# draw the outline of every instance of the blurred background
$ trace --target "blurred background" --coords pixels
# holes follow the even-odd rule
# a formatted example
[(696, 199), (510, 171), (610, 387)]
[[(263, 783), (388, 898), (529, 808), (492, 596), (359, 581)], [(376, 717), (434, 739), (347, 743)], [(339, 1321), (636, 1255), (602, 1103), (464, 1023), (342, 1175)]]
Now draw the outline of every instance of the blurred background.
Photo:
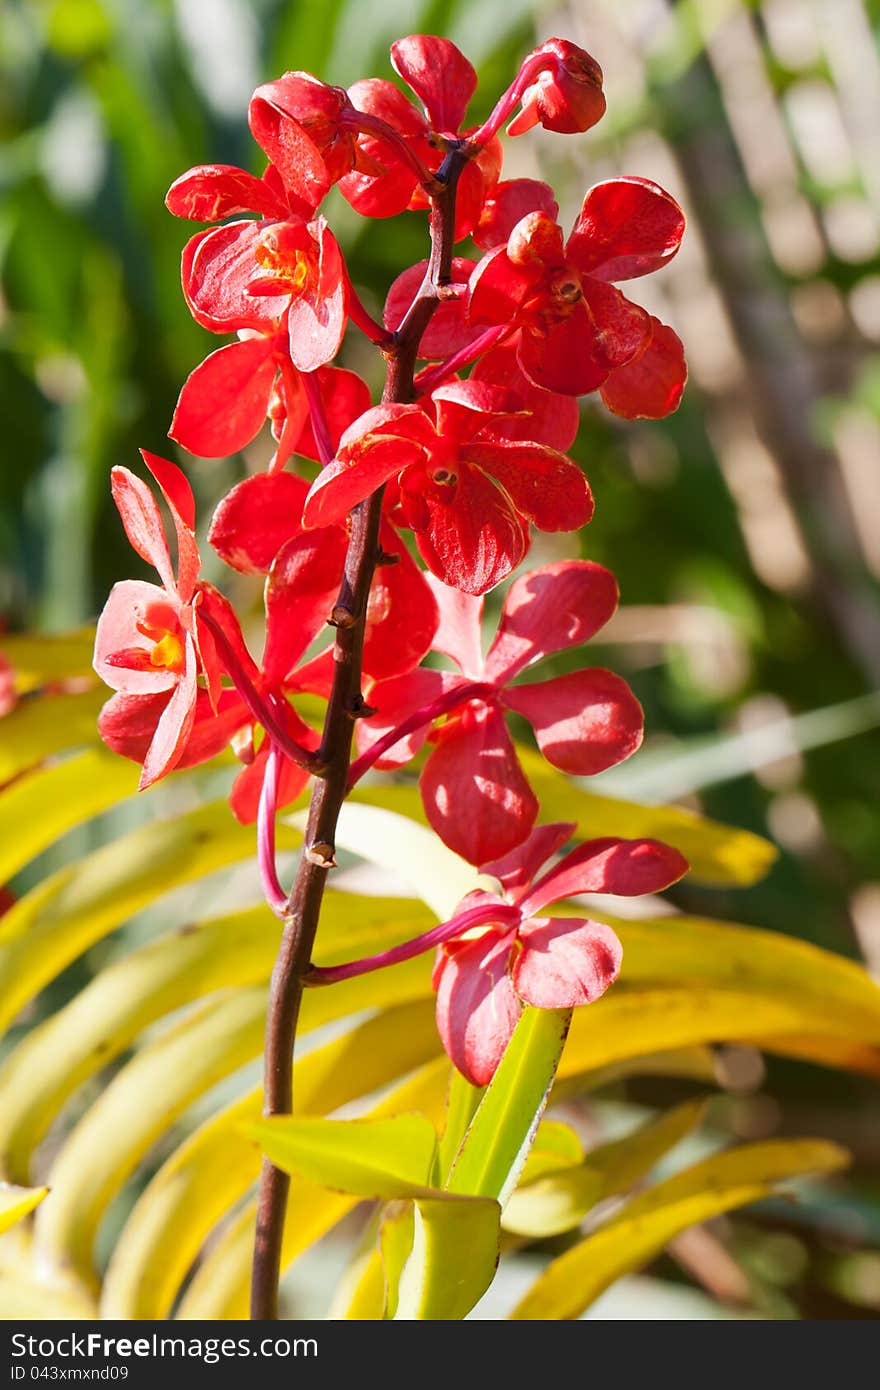
[[(5, 0), (0, 21), (0, 265), (0, 384), (4, 460), (0, 474), (0, 608), (7, 629), (65, 630), (93, 619), (113, 582), (134, 569), (108, 494), (113, 463), (135, 464), (139, 445), (175, 457), (165, 434), (182, 379), (216, 342), (190, 321), (179, 290), (179, 253), (191, 230), (164, 211), (164, 190), (185, 167), (210, 160), (261, 168), (244, 116), (252, 87), (287, 68), (304, 68), (343, 86), (364, 75), (389, 76), (388, 42), (411, 31), (452, 37), (481, 71), (473, 118), (485, 115), (535, 40), (557, 32), (585, 46), (604, 67), (609, 114), (588, 137), (529, 136), (507, 144), (505, 174), (545, 177), (556, 186), (567, 225), (589, 184), (616, 171), (653, 177), (682, 201), (690, 221), (684, 249), (666, 272), (633, 286), (635, 298), (677, 328), (692, 372), (682, 409), (667, 422), (624, 424), (587, 399), (576, 454), (592, 482), (598, 512), (581, 545), (618, 574), (624, 603), (595, 658), (625, 672), (645, 705), (648, 737), (639, 758), (600, 779), (600, 787), (644, 802), (674, 800), (774, 838), (782, 858), (764, 883), (739, 894), (681, 889), (682, 906), (787, 932), (880, 967), (880, 18), (879, 0), (578, 0), (570, 6), (499, 0)], [(751, 1308), (773, 1317), (874, 1317), (880, 1309), (880, 1115), (874, 1083), (801, 1064), (731, 1054), (747, 1095), (729, 1099), (728, 1130), (745, 1138), (804, 1132), (842, 1140), (858, 1160), (846, 1196), (723, 1223), (611, 1295), (594, 1317), (710, 1317), (722, 1306)], [(364, 298), (375, 311), (398, 270), (426, 254), (422, 215), (367, 225), (336, 197), (327, 210)], [(204, 508), (269, 449), (262, 440), (249, 460), (187, 464)], [(665, 1083), (654, 1080), (627, 1098), (657, 1103)], [(540, 558), (572, 551), (568, 538), (535, 549)], [(353, 344), (348, 364), (374, 372)]]

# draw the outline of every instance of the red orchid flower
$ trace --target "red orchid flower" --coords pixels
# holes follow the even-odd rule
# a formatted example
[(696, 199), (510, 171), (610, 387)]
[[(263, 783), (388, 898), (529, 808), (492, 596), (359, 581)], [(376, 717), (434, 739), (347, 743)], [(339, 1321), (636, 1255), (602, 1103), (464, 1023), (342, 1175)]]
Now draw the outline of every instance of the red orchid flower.
[[(437, 36), (415, 35), (396, 41), (391, 47), (392, 65), (422, 103), (422, 113), (389, 80), (371, 78), (355, 83), (348, 92), (354, 107), (399, 132), (427, 169), (434, 173), (442, 163), (448, 141), (468, 136), (461, 128), (468, 104), (477, 86), (477, 75), (471, 64), (450, 40)], [(367, 217), (390, 217), (406, 209), (427, 209), (429, 203), (413, 165), (402, 159), (399, 149), (380, 136), (365, 132), (358, 139), (361, 152), (358, 169), (340, 180), (340, 190), (355, 209)], [(459, 180), (454, 239), (468, 235), (478, 221), (486, 197), (499, 179), (502, 161), (501, 143), (490, 136), (467, 165)]]
[(353, 167), (355, 155), (354, 135), (343, 128), (341, 117), (350, 104), (344, 90), (331, 87), (305, 72), (288, 72), (276, 81), (257, 88), (249, 104), (249, 122), (252, 133), (271, 162), (261, 179), (235, 166), (211, 164), (192, 168), (175, 180), (166, 196), (166, 206), (176, 216), (198, 221), (214, 222), (249, 211), (274, 222), (290, 215), (310, 217), (335, 181)]
[(535, 881), (540, 866), (569, 839), (575, 828), (571, 823), (538, 826), (524, 844), (500, 862), (481, 865), (481, 872), (499, 879), (499, 893), (475, 892), (463, 899), (456, 916), (478, 906), (496, 914), (496, 920), (447, 939), (438, 949), (433, 981), (437, 994), (437, 1023), (444, 1047), (453, 1063), (472, 1084), (482, 1086), (491, 1081), (525, 1004), (541, 1008), (570, 1008), (594, 1002), (602, 996), (620, 972), (623, 948), (610, 926), (588, 918), (540, 916), (549, 905), (581, 893), (634, 896), (663, 891), (687, 873), (688, 863), (677, 851), (655, 840), (597, 839), (581, 844)]
[(584, 917), (538, 917), (547, 906), (579, 894), (636, 896), (663, 891), (686, 873), (689, 865), (679, 852), (655, 840), (596, 839), (582, 843), (536, 879), (542, 866), (570, 839), (577, 826), (570, 822), (537, 826), (523, 843), (508, 855), (480, 866), (480, 874), (497, 879), (498, 889), (472, 891), (460, 902), (452, 917), (424, 934), (372, 957), (329, 967), (312, 967), (307, 978), (309, 984), (326, 985), (399, 963), (438, 946), (433, 978), (437, 996), (436, 1017), (444, 1048), (459, 1071), (473, 1084), (481, 1087), (491, 1081), (525, 1004), (543, 1008), (571, 1008), (595, 1002), (618, 976), (623, 952), (615, 932), (606, 924)]
[(510, 411), (508, 395), (482, 382), (457, 382), (437, 390), (424, 407), (385, 405), (368, 412), (343, 437), (335, 460), (319, 475), (308, 496), (303, 517), (305, 526), (319, 526), (341, 521), (355, 505), (383, 484), (389, 484), (388, 504), (414, 532), (420, 553), (431, 571), (445, 582), (469, 594), (483, 594), (499, 582), (521, 561), (529, 546), (529, 522), (546, 531), (577, 529), (590, 520), (594, 503), (581, 471), (563, 454), (540, 443), (505, 440), (494, 430), (495, 423)]
[(650, 180), (621, 177), (597, 185), (589, 191), (567, 244), (555, 220), (545, 211), (530, 212), (513, 227), (506, 245), (491, 250), (472, 273), (467, 310), (472, 323), (514, 324), (520, 331), (518, 358), (523, 371), (538, 386), (574, 396), (599, 388), (610, 409), (629, 418), (668, 414), (680, 401), (686, 375), (681, 341), (609, 283), (650, 273), (666, 264), (677, 251), (684, 231), (684, 217), (676, 201)]
[(292, 214), (284, 221), (236, 221), (196, 234), (183, 250), (182, 281), (186, 301), (195, 320), (210, 331), (226, 333), (250, 328), (264, 334), (275, 332), (283, 319), (287, 325), (290, 361), (302, 372), (310, 372), (327, 363), (338, 352), (347, 322), (349, 285), (341, 251), (323, 216), (310, 221)]
[(462, 674), (424, 669), (370, 687), (367, 698), (378, 713), (358, 723), (359, 758), (350, 769), (352, 786), (370, 766), (392, 769), (409, 761), (429, 736), (435, 744), (421, 774), (420, 789), (428, 820), (445, 844), (473, 864), (508, 853), (525, 839), (535, 820), (539, 805), (522, 771), (503, 716), (507, 709), (521, 714), (532, 726), (542, 753), (552, 765), (575, 775), (592, 775), (619, 763), (637, 750), (642, 738), (642, 710), (624, 680), (605, 669), (592, 668), (525, 685), (511, 684), (521, 673), (552, 653), (584, 644), (610, 619), (617, 605), (617, 586), (612, 572), (590, 561), (565, 561), (540, 568), (514, 581), (505, 598), (499, 627), (485, 660), (481, 648), (482, 601), (431, 580), (441, 616), (433, 649), (453, 659)]
[[(112, 469), (112, 493), (128, 539), (139, 555), (157, 569), (163, 587), (141, 581), (123, 581), (114, 586), (98, 622), (94, 660), (96, 672), (112, 688), (128, 696), (155, 696), (170, 692), (145, 755), (140, 787), (145, 788), (177, 766), (193, 727), (198, 691), (197, 679), (200, 662), (205, 670), (195, 612), (200, 559), (195, 539), (195, 503), (188, 481), (174, 464), (142, 450), (143, 457), (170, 510), (176, 534), (178, 555), (176, 578), (158, 505), (146, 484), (124, 467)], [(210, 672), (209, 685), (220, 682), (216, 666)]]
[(549, 39), (524, 59), (514, 87), (521, 101), (521, 111), (508, 126), (507, 135), (517, 136), (540, 124), (546, 129), (565, 134), (586, 132), (600, 120), (607, 107), (602, 87), (603, 75), (600, 66), (592, 56), (570, 41), (554, 37)]

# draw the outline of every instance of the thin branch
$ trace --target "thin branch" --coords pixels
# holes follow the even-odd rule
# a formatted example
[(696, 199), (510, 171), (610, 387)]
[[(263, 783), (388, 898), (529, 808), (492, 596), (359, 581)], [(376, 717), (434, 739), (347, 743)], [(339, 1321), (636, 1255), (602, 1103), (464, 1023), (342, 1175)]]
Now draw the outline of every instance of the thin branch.
[[(346, 794), (354, 721), (361, 703), (361, 671), (365, 613), (374, 570), (380, 555), (379, 532), (383, 493), (381, 489), (352, 510), (350, 538), (342, 585), (334, 612), (348, 614), (348, 621), (336, 628), (333, 681), (319, 753), (324, 769), (312, 792), (303, 851), (289, 902), (282, 939), (271, 982), (264, 1062), (264, 1115), (291, 1114), (293, 1051), (304, 979), (309, 967), (328, 870), (335, 862), (334, 840), (338, 816)], [(450, 151), (433, 181), (431, 223), (432, 248), (428, 274), (405, 320), (385, 350), (388, 363), (384, 401), (410, 402), (415, 396), (413, 377), (419, 342), (451, 274), (457, 182), (471, 152), (459, 144)], [(283, 1231), (290, 1183), (289, 1176), (264, 1159), (259, 1189), (251, 1300), (252, 1320), (277, 1319)]]

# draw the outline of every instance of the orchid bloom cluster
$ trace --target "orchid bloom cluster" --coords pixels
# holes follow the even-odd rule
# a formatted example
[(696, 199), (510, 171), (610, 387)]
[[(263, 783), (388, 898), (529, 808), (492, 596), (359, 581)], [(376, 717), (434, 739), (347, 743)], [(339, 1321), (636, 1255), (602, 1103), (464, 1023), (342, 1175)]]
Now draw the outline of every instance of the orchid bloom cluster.
[[(687, 372), (679, 338), (616, 286), (662, 267), (678, 250), (685, 222), (676, 201), (649, 179), (614, 177), (591, 188), (566, 239), (552, 188), (533, 179), (502, 179), (501, 125), (514, 137), (536, 125), (565, 134), (584, 134), (605, 112), (601, 70), (590, 55), (566, 40), (550, 39), (530, 54), (483, 126), (466, 124), (477, 75), (460, 51), (444, 37), (410, 36), (391, 45), (391, 63), (413, 97), (385, 78), (360, 81), (347, 91), (297, 71), (257, 88), (249, 107), (250, 130), (269, 162), (261, 176), (225, 164), (194, 167), (175, 181), (165, 200), (173, 215), (206, 224), (183, 249), (182, 280), (186, 304), (201, 327), (230, 339), (195, 368), (182, 389), (168, 434), (188, 453), (213, 459), (241, 451), (269, 424), (275, 448), (265, 471), (244, 478), (218, 503), (206, 540), (232, 571), (265, 576), (265, 636), (259, 661), (251, 654), (231, 602), (201, 576), (193, 493), (181, 468), (150, 453), (142, 456), (172, 520), (175, 562), (155, 492), (125, 467), (113, 469), (113, 493), (128, 539), (160, 581), (116, 584), (98, 624), (94, 665), (114, 693), (99, 718), (107, 745), (142, 764), (141, 788), (231, 748), (241, 764), (230, 797), (240, 821), (255, 822), (266, 899), (282, 919), (291, 911), (274, 866), (274, 819), (341, 755), (296, 709), (297, 694), (333, 702), (341, 654), (332, 632), (362, 622), (361, 678), (344, 753), (349, 790), (369, 769), (400, 769), (430, 745), (419, 779), (427, 819), (446, 845), (494, 879), (497, 887), (470, 895), (447, 924), (383, 957), (310, 973), (309, 983), (324, 983), (436, 946), (439, 1032), (454, 1063), (478, 1085), (490, 1079), (523, 1004), (563, 1008), (597, 999), (619, 972), (620, 946), (611, 928), (586, 919), (537, 915), (571, 893), (645, 893), (665, 888), (687, 869), (678, 853), (652, 841), (588, 841), (539, 878), (540, 865), (563, 847), (576, 827), (538, 824), (540, 806), (516, 755), (506, 721), (509, 712), (527, 720), (548, 763), (578, 777), (598, 773), (632, 754), (642, 740), (642, 710), (622, 678), (600, 667), (529, 679), (545, 657), (582, 646), (612, 617), (618, 598), (614, 576), (595, 562), (570, 559), (523, 573), (509, 586), (488, 654), (481, 647), (483, 596), (513, 573), (528, 553), (532, 531), (574, 532), (590, 521), (594, 502), (582, 471), (566, 454), (578, 430), (578, 397), (597, 390), (607, 408), (623, 418), (660, 418), (678, 407)], [(363, 307), (320, 205), (334, 185), (361, 216), (379, 219), (428, 210), (433, 257), (403, 270), (388, 290), (381, 323)], [(364, 335), (387, 360), (411, 343), (409, 376), (375, 405), (365, 380), (336, 362), (349, 333)], [(368, 602), (360, 619), (347, 601), (354, 512), (379, 496), (381, 509)], [(453, 154), (458, 162), (448, 234), (461, 254), (438, 248), (437, 201)], [(312, 863), (332, 865), (332, 846), (306, 845)]]

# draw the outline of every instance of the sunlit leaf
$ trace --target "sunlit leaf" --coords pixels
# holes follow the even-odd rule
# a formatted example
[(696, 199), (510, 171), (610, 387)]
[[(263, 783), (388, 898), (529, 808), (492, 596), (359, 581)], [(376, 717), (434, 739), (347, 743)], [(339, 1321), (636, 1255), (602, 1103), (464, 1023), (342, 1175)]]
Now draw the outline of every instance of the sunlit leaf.
[(548, 1097), (563, 1048), (571, 1015), (569, 1010), (542, 1010), (525, 1008), (496, 1072), (479, 1105), (452, 1166), (446, 1186), (450, 1192), (474, 1196), (493, 1197), (503, 1205), (519, 1178)]
[(766, 1196), (777, 1183), (805, 1174), (832, 1173), (847, 1165), (850, 1155), (837, 1145), (817, 1140), (782, 1140), (748, 1145), (708, 1158), (630, 1201), (623, 1212), (551, 1263), (511, 1314), (517, 1320), (562, 1320), (578, 1318), (614, 1280), (646, 1263), (663, 1249), (675, 1235), (693, 1225)]
[(107, 689), (101, 688), (70, 694), (46, 695), (24, 700), (0, 721), (0, 786), (25, 770), (64, 750), (99, 744), (96, 718), (107, 697)]
[(429, 1121), (418, 1115), (401, 1115), (391, 1119), (339, 1121), (284, 1117), (271, 1117), (248, 1127), (247, 1133), (259, 1142), (271, 1161), (288, 1172), (299, 1174), (330, 1189), (361, 1197), (386, 1198), (405, 1196), (430, 1186), (437, 1145), (436, 1133)]
[(28, 1188), (0, 1182), (0, 1235), (27, 1215), (44, 1199), (49, 1189), (45, 1187)]
[(13, 671), (15, 689), (20, 694), (63, 681), (86, 678), (98, 684), (92, 664), (95, 636), (95, 627), (88, 626), (68, 633), (4, 635), (0, 638), (0, 655), (6, 658)]
[(464, 1318), (481, 1298), (493, 1280), (498, 1259), (500, 1205), (492, 1198), (418, 1198), (414, 1203), (414, 1227), (411, 1252), (401, 1275), (395, 1317), (399, 1320), (458, 1320)]
[(575, 1229), (598, 1201), (629, 1189), (647, 1175), (657, 1162), (700, 1122), (704, 1107), (702, 1102), (689, 1102), (671, 1110), (622, 1139), (600, 1146), (589, 1153), (583, 1163), (558, 1168), (521, 1185), (512, 1195), (504, 1212), (503, 1223), (506, 1230), (521, 1236), (543, 1238)]

